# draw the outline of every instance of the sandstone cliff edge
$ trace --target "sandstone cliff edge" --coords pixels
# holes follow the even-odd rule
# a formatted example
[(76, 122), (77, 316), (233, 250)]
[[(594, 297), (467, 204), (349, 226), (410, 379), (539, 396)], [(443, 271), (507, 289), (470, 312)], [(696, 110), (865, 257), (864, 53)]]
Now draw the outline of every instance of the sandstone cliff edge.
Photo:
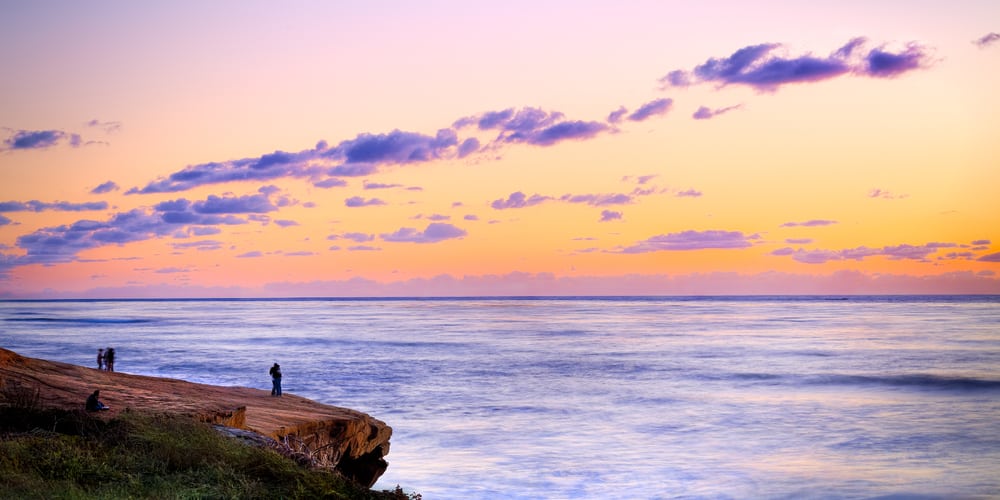
[(225, 387), (194, 383), (180, 380), (104, 371), (70, 364), (25, 357), (0, 347), (0, 387), (16, 386), (38, 390), (41, 406), (68, 409), (82, 409), (86, 397), (96, 389), (101, 390), (101, 400), (110, 406), (112, 410), (101, 413), (111, 419), (121, 410), (188, 415), (203, 421), (254, 432), (307, 451), (316, 459), (361, 484), (371, 487), (389, 466), (384, 458), (388, 451), (392, 429), (383, 422), (361, 412), (323, 404), (291, 394), (273, 398), (268, 391), (241, 387)]

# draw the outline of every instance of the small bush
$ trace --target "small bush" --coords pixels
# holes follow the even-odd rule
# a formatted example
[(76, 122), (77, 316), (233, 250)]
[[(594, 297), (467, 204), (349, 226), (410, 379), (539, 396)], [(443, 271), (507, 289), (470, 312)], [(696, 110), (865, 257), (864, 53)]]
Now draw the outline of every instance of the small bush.
[[(331, 471), (305, 468), (270, 449), (249, 446), (219, 434), (208, 425), (184, 417), (125, 413), (106, 423), (83, 412), (13, 410), (7, 408), (0, 418), (0, 489), (4, 497), (25, 498), (315, 498), (418, 500), (420, 495), (406, 495), (399, 487), (394, 491), (373, 491), (351, 482)], [(15, 420), (6, 419), (13, 413), (20, 415)]]
[(13, 408), (33, 411), (39, 409), (40, 397), (40, 389), (37, 387), (28, 387), (15, 380), (4, 380), (0, 387), (0, 401), (6, 406)]

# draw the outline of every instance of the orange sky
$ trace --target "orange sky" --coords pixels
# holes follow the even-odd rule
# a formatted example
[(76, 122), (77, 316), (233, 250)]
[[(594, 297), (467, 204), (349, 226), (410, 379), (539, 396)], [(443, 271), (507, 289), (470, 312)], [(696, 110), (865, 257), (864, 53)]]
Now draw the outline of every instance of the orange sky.
[(509, 2), (488, 7), (469, 2), (274, 3), (266, 2), (95, 2), (42, 2), (0, 5), (0, 180), (0, 298), (421, 295), (924, 293), (1000, 293), (1000, 201), (1000, 97), (1000, 8), (993, 2), (842, 2), (823, 8), (777, 1), (750, 6), (740, 2)]

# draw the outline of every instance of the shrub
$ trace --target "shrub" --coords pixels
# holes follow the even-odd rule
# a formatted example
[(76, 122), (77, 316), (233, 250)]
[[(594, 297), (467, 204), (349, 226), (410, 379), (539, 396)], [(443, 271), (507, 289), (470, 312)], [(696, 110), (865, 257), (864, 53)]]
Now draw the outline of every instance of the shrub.
[(0, 489), (5, 497), (22, 498), (318, 498), (417, 500), (419, 495), (407, 495), (398, 487), (393, 491), (372, 491), (351, 482), (332, 471), (304, 468), (271, 449), (250, 446), (218, 434), (209, 425), (178, 416), (125, 413), (107, 422), (82, 412), (4, 408), (0, 414)]

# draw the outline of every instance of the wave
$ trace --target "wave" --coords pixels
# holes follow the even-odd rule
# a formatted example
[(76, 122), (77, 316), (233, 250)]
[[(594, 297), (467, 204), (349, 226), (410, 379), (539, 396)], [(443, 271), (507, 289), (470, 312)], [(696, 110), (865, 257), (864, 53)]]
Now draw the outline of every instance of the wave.
[(948, 390), (995, 390), (1000, 389), (1000, 380), (969, 377), (947, 376), (928, 374), (902, 374), (877, 376), (869, 375), (836, 375), (824, 377), (817, 377), (816, 383), (820, 384), (845, 385), (878, 385), (896, 387), (906, 387)]
[(54, 323), (77, 324), (131, 324), (152, 323), (156, 320), (140, 318), (69, 318), (47, 317), (22, 317), (20, 318), (5, 318), (4, 321), (11, 322), (36, 323)]
[(700, 374), (696, 377), (701, 380), (722, 381), (728, 380), (744, 383), (757, 383), (771, 385), (844, 386), (876, 386), (950, 391), (948, 390), (966, 391), (989, 390), (1000, 390), (1000, 379), (988, 379), (982, 378), (925, 374), (867, 375), (845, 374), (821, 375), (803, 375), (750, 372), (739, 372), (736, 373)]

